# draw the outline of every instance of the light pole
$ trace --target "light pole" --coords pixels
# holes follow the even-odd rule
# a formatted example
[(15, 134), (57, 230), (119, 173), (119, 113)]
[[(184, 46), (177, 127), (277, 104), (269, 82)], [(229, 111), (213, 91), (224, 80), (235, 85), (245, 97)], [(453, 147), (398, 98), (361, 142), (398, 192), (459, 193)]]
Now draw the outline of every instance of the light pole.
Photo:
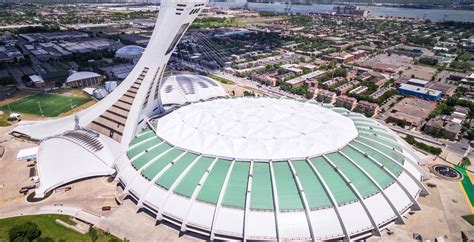
[(42, 117), (44, 117), (44, 115), (40, 102), (37, 102), (41, 113)]

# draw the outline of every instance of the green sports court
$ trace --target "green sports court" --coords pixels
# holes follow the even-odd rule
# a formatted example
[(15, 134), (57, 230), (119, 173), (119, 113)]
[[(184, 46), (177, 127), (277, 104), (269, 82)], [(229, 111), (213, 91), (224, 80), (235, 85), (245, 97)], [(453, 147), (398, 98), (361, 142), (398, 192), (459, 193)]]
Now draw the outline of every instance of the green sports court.
[(31, 114), (41, 116), (51, 117), (55, 117), (63, 113), (67, 112), (84, 104), (91, 100), (91, 99), (83, 97), (70, 96), (55, 94), (36, 94), (34, 95), (25, 97), (18, 100), (7, 105), (0, 106), (0, 110), (14, 112)]

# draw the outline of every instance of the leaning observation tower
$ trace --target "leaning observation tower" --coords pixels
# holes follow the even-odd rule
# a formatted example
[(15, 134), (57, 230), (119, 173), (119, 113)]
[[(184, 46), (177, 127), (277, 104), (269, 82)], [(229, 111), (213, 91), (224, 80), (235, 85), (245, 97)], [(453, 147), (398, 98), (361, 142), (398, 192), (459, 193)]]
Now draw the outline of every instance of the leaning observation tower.
[[(113, 164), (134, 137), (136, 133), (146, 126), (146, 121), (150, 116), (158, 114), (162, 111), (160, 92), (160, 83), (167, 63), (175, 47), (189, 27), (207, 3), (207, 0), (162, 0), (155, 27), (149, 43), (140, 59), (125, 80), (109, 95), (94, 105), (74, 115), (52, 120), (42, 121), (24, 121), (12, 131), (16, 134), (40, 142), (38, 157), (38, 167), (40, 179), (40, 185), (36, 192), (36, 197), (44, 197), (46, 193), (62, 185), (84, 178), (114, 174)], [(76, 154), (71, 157), (71, 153)]]
[[(209, 2), (206, 0), (162, 0), (155, 27), (148, 45), (142, 56), (126, 79), (108, 96), (88, 109), (78, 113), (79, 125), (93, 130), (118, 142), (127, 146), (136, 133), (138, 126), (143, 125), (143, 120), (151, 115), (159, 113), (162, 109), (159, 92), (161, 79), (167, 63), (176, 45), (203, 8)], [(39, 140), (74, 129), (74, 116), (44, 122), (26, 122), (13, 131), (28, 136), (32, 139)]]

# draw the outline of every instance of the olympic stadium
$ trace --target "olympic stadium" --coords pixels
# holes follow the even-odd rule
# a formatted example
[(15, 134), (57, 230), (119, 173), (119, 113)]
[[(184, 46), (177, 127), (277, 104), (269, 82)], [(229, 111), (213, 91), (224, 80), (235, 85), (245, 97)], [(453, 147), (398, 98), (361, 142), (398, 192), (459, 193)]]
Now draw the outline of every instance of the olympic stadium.
[(380, 233), (380, 229), (395, 222), (403, 224), (403, 214), (411, 209), (419, 209), (416, 200), (419, 195), (426, 192), (421, 183), (422, 175), (413, 152), (406, 144), (377, 122), (346, 110), (314, 102), (302, 102), (286, 99), (262, 98), (222, 98), (183, 106), (173, 112), (149, 121), (149, 127), (145, 129), (131, 141), (125, 157), (117, 163), (118, 177), (121, 184), (140, 206), (160, 219), (164, 219), (187, 230), (220, 239), (239, 239), (262, 240), (288, 239), (307, 240), (357, 239)]
[(115, 90), (94, 105), (73, 115), (45, 121), (21, 122), (12, 132), (39, 143), (37, 161), (39, 184), (34, 195), (37, 199), (44, 198), (48, 192), (67, 184), (98, 176), (113, 176), (119, 188), (118, 198), (129, 198), (135, 202), (137, 210), (144, 211), (158, 222), (170, 223), (184, 233), (189, 232), (213, 240), (356, 240), (381, 235), (380, 231), (394, 223), (404, 224), (404, 213), (420, 209), (417, 198), (429, 194), (421, 182), (428, 175), (418, 166), (421, 162), (414, 150), (394, 133), (377, 122), (362, 115), (311, 100), (299, 100), (265, 97), (229, 97), (223, 87), (210, 78), (189, 74), (180, 74), (163, 78), (166, 65), (176, 45), (207, 2), (200, 0), (163, 0), (155, 27), (149, 43), (133, 70)]

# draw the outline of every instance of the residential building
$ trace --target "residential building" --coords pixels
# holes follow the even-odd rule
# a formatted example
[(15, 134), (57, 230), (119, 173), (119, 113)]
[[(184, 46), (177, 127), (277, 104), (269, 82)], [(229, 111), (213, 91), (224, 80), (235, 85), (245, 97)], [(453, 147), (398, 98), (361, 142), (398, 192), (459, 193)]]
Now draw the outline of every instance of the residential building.
[(322, 90), (321, 89), (317, 92), (316, 97), (317, 101), (325, 103), (332, 103), (334, 102), (336, 97), (336, 93), (328, 91)]
[(379, 109), (379, 105), (374, 103), (369, 102), (364, 100), (358, 102), (356, 107), (356, 111), (360, 111), (367, 114), (372, 114), (371, 116), (375, 115), (378, 113)]
[(341, 96), (336, 97), (335, 106), (339, 107), (343, 107), (349, 110), (352, 110), (355, 106), (357, 102), (357, 99), (343, 95)]
[(440, 115), (429, 120), (426, 124), (424, 128), (425, 132), (432, 135), (436, 137), (444, 137), (454, 141), (458, 136), (462, 129), (462, 121), (451, 116), (445, 115)]
[(345, 79), (345, 78), (340, 77), (336, 77), (334, 78), (323, 83), (322, 82), (322, 87), (326, 89), (328, 89), (346, 80)]
[(338, 95), (344, 95), (346, 94), (352, 89), (360, 82), (356, 80), (352, 80), (352, 81), (346, 83), (336, 88), (336, 91)]

